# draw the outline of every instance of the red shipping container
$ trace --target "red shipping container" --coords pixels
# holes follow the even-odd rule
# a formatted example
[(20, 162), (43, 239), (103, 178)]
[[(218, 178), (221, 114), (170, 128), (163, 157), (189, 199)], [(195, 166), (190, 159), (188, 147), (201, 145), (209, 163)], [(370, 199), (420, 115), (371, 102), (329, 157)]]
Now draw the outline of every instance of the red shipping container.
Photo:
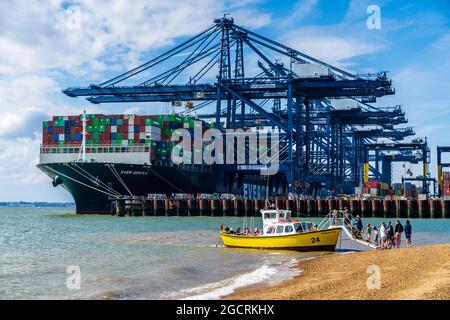
[[(123, 119), (123, 126), (129, 127), (128, 126), (129, 124), (129, 123), (128, 119)], [(128, 130), (128, 129), (127, 127), (127, 132)]]
[(448, 180), (450, 180), (450, 172), (446, 171), (448, 172), (443, 172), (443, 179)]
[(136, 141), (139, 142), (140, 136), (140, 134), (138, 133), (134, 133), (134, 137), (135, 143)]
[(445, 196), (450, 196), (450, 188), (445, 188), (444, 187), (443, 192)]
[(43, 128), (43, 136), (49, 135), (48, 134), (48, 128)]
[(111, 126), (107, 125), (106, 127), (105, 125), (105, 133), (110, 134), (111, 132)]

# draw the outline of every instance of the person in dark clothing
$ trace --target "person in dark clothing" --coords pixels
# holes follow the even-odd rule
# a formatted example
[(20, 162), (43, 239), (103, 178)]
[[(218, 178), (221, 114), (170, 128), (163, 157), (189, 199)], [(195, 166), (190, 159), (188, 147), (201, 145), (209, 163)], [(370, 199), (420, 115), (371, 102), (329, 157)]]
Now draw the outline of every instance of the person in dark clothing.
[(412, 227), (409, 220), (407, 220), (405, 225), (404, 229), (406, 240), (407, 247), (411, 248), (410, 247), (412, 246), (411, 237), (412, 231)]
[(363, 226), (362, 220), (358, 214), (355, 219), (355, 226), (358, 231), (357, 238), (362, 238), (362, 234)]
[(395, 228), (395, 246), (396, 248), (400, 248), (401, 242), (401, 236), (403, 232), (403, 228), (404, 229), (400, 221), (398, 220), (397, 220)]
[(387, 234), (388, 249), (392, 248), (393, 245), (395, 245), (394, 242), (394, 229), (391, 223), (391, 222), (388, 223)]

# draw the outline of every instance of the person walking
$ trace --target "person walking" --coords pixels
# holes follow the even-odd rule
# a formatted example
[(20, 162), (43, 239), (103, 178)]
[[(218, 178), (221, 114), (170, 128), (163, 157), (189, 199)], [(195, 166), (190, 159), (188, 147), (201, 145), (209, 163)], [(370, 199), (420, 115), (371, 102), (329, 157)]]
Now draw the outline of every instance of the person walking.
[(403, 232), (404, 229), (403, 226), (399, 220), (397, 220), (395, 228), (395, 246), (396, 248), (400, 248), (401, 242), (401, 236)]
[(372, 228), (370, 222), (368, 225), (367, 223), (366, 232), (366, 240), (369, 242), (371, 242), (372, 238), (371, 239), (372, 235)]
[(375, 225), (373, 229), (374, 235), (374, 243), (377, 245), (379, 245), (379, 231), (377, 227)]
[(356, 226), (358, 230), (358, 236), (361, 240), (362, 238), (363, 223), (362, 220), (358, 214), (356, 217)]
[(394, 229), (391, 223), (391, 222), (388, 223), (387, 232), (387, 244), (389, 249), (391, 249), (394, 244)]
[(404, 228), (406, 240), (406, 244), (408, 248), (411, 248), (412, 246), (411, 236), (412, 234), (412, 227), (409, 220), (407, 220)]
[(380, 241), (382, 248), (386, 248), (387, 246), (387, 234), (386, 229), (385, 222), (382, 222), (380, 228)]

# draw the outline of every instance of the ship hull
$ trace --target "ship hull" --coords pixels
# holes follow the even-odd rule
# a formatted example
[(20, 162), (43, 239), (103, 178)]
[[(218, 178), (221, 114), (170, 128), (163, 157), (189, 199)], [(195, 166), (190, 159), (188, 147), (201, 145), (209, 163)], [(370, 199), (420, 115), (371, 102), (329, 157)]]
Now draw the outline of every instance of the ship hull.
[(92, 162), (63, 163), (53, 163), (39, 164), (38, 168), (51, 178), (55, 187), (62, 187), (72, 195), (75, 201), (77, 214), (113, 214), (113, 202), (117, 197), (130, 196), (146, 197), (150, 194), (164, 194), (169, 196), (173, 194), (200, 194), (204, 193), (211, 194), (217, 192), (242, 194), (242, 185), (246, 180), (230, 182), (230, 178), (223, 172), (217, 172), (207, 167), (190, 167), (189, 169), (180, 167), (131, 164), (116, 164)]
[(112, 214), (112, 200), (115, 195), (130, 196), (146, 196), (150, 194), (164, 194), (169, 195), (179, 193), (191, 194), (204, 193), (214, 193), (216, 184), (211, 172), (192, 172), (172, 167), (154, 166), (130, 164), (82, 163), (53, 163), (51, 164), (41, 164), (37, 167), (48, 175), (52, 180), (65, 189), (73, 196), (78, 214)]

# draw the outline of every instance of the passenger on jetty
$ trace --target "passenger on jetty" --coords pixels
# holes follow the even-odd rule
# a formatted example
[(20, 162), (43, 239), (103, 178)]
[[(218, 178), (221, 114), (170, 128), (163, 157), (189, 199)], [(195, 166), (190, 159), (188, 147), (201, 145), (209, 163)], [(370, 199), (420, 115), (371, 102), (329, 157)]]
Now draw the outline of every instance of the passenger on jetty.
[(395, 228), (395, 244), (396, 248), (400, 248), (401, 242), (401, 236), (403, 232), (404, 229), (402, 225), (399, 220), (397, 220)]
[(362, 238), (363, 223), (362, 220), (359, 215), (357, 215), (355, 220), (354, 225), (355, 226), (357, 230), (357, 234), (356, 237), (360, 239)]
[(372, 233), (372, 228), (370, 222), (368, 225), (367, 223), (366, 232), (366, 238), (368, 242), (371, 242), (372, 238), (371, 239)]
[(332, 225), (334, 226), (338, 226), (338, 215), (337, 210), (333, 210), (332, 213)]
[(383, 222), (381, 223), (380, 232), (380, 240), (381, 246), (383, 249), (387, 247), (387, 234), (386, 229), (385, 222)]
[(412, 227), (409, 220), (407, 220), (405, 226), (404, 230), (405, 232), (406, 241), (407, 247), (411, 248), (412, 246), (411, 236), (412, 232)]
[(393, 246), (395, 245), (394, 240), (394, 229), (391, 223), (391, 222), (388, 223), (387, 232), (387, 246), (389, 249)]
[(375, 225), (373, 229), (374, 235), (374, 243), (378, 245), (379, 245), (379, 231), (377, 227)]

